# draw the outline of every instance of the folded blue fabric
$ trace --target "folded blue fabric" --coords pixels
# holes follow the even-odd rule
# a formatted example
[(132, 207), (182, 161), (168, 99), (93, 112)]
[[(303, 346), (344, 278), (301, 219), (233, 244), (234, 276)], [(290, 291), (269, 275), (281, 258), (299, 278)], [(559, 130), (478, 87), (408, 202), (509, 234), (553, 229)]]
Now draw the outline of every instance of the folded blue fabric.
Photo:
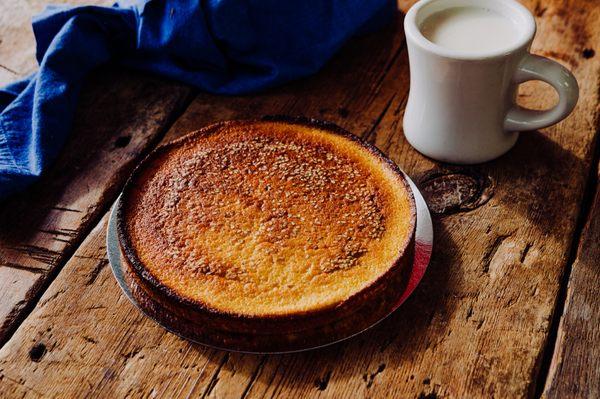
[(118, 3), (112, 7), (50, 7), (33, 19), (33, 28), (37, 43), (38, 73), (0, 90), (0, 199), (24, 188), (40, 176), (57, 155), (64, 144), (70, 130), (77, 98), (84, 78), (93, 68), (109, 62), (154, 73), (183, 82), (213, 93), (228, 94), (248, 93), (314, 73), (353, 35), (385, 23), (394, 10), (394, 2), (387, 0), (205, 0), (145, 0), (132, 4)]

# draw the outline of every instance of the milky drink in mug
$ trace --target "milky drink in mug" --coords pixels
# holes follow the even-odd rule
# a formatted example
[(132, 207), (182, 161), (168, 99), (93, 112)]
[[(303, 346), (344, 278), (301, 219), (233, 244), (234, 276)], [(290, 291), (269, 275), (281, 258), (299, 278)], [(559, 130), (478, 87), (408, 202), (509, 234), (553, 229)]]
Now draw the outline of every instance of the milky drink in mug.
[[(515, 144), (519, 131), (534, 130), (554, 124), (563, 119), (571, 112), (578, 98), (577, 82), (570, 72), (559, 64), (546, 58), (528, 53), (535, 31), (534, 18), (525, 7), (513, 0), (422, 0), (415, 4), (406, 15), (404, 23), (408, 46), (411, 78), (409, 98), (404, 118), (404, 132), (410, 144), (425, 155), (441, 161), (465, 164), (484, 162), (502, 155)], [(552, 85), (559, 93), (559, 103), (549, 111), (537, 111), (524, 109), (515, 104), (517, 85), (528, 80), (542, 80)]]

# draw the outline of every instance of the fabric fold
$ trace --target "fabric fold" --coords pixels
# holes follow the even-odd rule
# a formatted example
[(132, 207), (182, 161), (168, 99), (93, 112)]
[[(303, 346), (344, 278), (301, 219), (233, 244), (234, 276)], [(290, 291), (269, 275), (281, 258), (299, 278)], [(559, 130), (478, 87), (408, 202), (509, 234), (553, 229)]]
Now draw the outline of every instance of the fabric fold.
[(364, 30), (375, 28), (388, 21), (396, 5), (388, 0), (343, 0), (320, 1), (311, 0), (283, 2), (279, 0), (146, 0), (132, 3), (123, 2), (111, 7), (83, 6), (79, 7), (51, 6), (33, 19), (33, 28), (37, 46), (38, 71), (28, 78), (0, 89), (0, 199), (23, 189), (37, 179), (58, 155), (70, 132), (79, 93), (84, 80), (91, 70), (109, 62), (173, 79), (213, 93), (234, 95), (254, 92), (314, 73), (351, 37)]

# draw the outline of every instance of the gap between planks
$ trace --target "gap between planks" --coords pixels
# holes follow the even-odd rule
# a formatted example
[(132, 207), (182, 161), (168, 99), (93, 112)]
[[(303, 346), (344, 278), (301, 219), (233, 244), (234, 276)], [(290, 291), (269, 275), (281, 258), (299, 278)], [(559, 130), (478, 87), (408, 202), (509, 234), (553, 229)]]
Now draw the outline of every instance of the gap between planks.
[[(74, 237), (74, 241), (64, 250), (62, 262), (43, 271), (47, 273), (45, 277), (39, 279), (31, 289), (35, 293), (20, 310), (19, 308), (19, 313), (13, 320), (11, 326), (6, 329), (4, 335), (0, 339), (0, 349), (11, 339), (14, 334), (29, 315), (36, 307), (40, 299), (58, 275), (62, 269), (73, 257), (89, 234), (110, 208), (120, 193), (120, 188), (114, 195), (99, 202), (99, 207), (101, 211), (91, 220), (85, 225), (79, 237)], [(148, 143), (146, 147), (136, 158), (129, 161), (135, 163), (142, 159), (160, 143), (171, 127), (187, 109), (197, 95), (197, 90), (191, 89), (187, 95), (181, 100), (181, 104), (173, 109), (163, 125), (157, 132), (156, 136)], [(0, 266), (3, 267), (13, 268), (13, 264), (8, 264)], [(43, 272), (38, 270), (38, 274)]]
[[(581, 210), (582, 209), (578, 209), (578, 214), (579, 216), (576, 216), (579, 218), (580, 217), (581, 213), (580, 214)], [(573, 239), (574, 235), (573, 235), (569, 238)], [(540, 373), (539, 375), (541, 376), (542, 374)], [(587, 186), (587, 182), (586, 180), (586, 184)], [(567, 251), (568, 253), (568, 248)], [(567, 272), (562, 272), (565, 273)], [(562, 278), (561, 281), (562, 283)], [(252, 388), (251, 386), (250, 389)], [(555, 314), (554, 312), (553, 314)], [(555, 310), (554, 311), (555, 313)]]
[[(576, 224), (575, 231), (568, 254), (567, 265), (561, 279), (560, 287), (555, 304), (550, 328), (548, 338), (541, 355), (540, 363), (537, 377), (534, 378), (535, 383), (532, 388), (534, 397), (541, 397), (550, 376), (550, 371), (554, 354), (557, 349), (560, 322), (564, 314), (570, 278), (573, 271), (573, 266), (577, 259), (579, 246), (583, 238), (584, 231), (589, 218), (593, 216), (591, 212), (593, 207), (598, 186), (598, 174), (600, 171), (600, 140), (597, 133), (594, 137), (592, 160), (582, 199), (579, 208), (580, 212)], [(600, 132), (600, 116), (596, 121), (596, 132)], [(598, 87), (598, 92), (600, 92), (600, 83)]]

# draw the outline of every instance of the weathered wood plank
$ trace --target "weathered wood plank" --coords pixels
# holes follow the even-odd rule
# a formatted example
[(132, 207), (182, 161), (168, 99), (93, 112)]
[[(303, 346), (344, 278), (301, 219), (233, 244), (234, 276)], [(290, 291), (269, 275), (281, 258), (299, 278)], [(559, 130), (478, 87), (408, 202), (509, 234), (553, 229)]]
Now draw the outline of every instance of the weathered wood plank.
[(35, 57), (35, 41), (31, 25), (31, 17), (43, 10), (46, 4), (59, 4), (63, 3), (70, 4), (84, 4), (109, 5), (115, 2), (110, 0), (86, 0), (82, 1), (68, 0), (57, 0), (50, 2), (46, 0), (1, 0), (0, 5), (0, 86), (3, 86), (19, 78), (25, 77), (37, 69), (37, 63)]
[[(600, 47), (596, 21), (600, 16), (594, 2), (564, 2), (556, 0), (538, 10), (539, 34), (533, 50), (555, 51), (560, 61), (568, 60), (582, 86), (581, 102), (571, 118), (548, 130), (523, 135), (516, 148), (500, 160), (474, 167), (454, 167), (435, 163), (412, 151), (402, 135), (401, 120), (407, 93), (408, 73), (400, 25), (353, 45), (317, 76), (258, 96), (225, 98), (200, 94), (167, 135), (167, 140), (216, 120), (278, 113), (297, 114), (328, 119), (368, 138), (389, 154), (419, 183), (434, 210), (436, 242), (431, 266), (415, 294), (398, 312), (374, 329), (354, 339), (323, 350), (284, 356), (256, 356), (224, 353), (188, 343), (162, 330), (137, 312), (120, 293), (104, 261), (104, 220), (89, 236), (44, 295), (40, 303), (0, 352), (0, 385), (15, 396), (24, 389), (42, 389), (47, 396), (99, 396), (110, 397), (151, 395), (221, 397), (523, 397), (532, 394), (576, 223), (585, 182), (591, 163), (598, 116), (599, 58), (586, 56), (586, 50)], [(549, 104), (554, 94), (535, 85), (527, 85), (520, 100), (529, 105)], [(530, 9), (540, 7), (530, 1)]]
[[(154, 393), (160, 394), (177, 389), (182, 397), (191, 392), (202, 394), (219, 363), (214, 354), (203, 357), (206, 350), (188, 344), (145, 319), (121, 293), (115, 282), (105, 257), (106, 216), (91, 233), (42, 298), (34, 313), (27, 320), (35, 320), (45, 327), (36, 332), (30, 330), (24, 335), (21, 328), (5, 348), (11, 357), (17, 355), (27, 361), (27, 370), (18, 376), (1, 366), (0, 386), (2, 393), (9, 397), (18, 394), (20, 389), (33, 389), (43, 392), (46, 396), (81, 397), (95, 396), (94, 392), (101, 391), (113, 397)], [(161, 356), (174, 365), (165, 375), (158, 373)], [(60, 384), (56, 380), (65, 371), (74, 376), (88, 374), (90, 379), (66, 378)], [(126, 370), (132, 380), (123, 380), (121, 374)], [(50, 313), (38, 314), (38, 309), (53, 309)], [(61, 325), (55, 324), (55, 316), (65, 320)], [(182, 372), (187, 373), (187, 379), (181, 383)], [(65, 278), (70, 282), (64, 286)], [(176, 380), (179, 384), (172, 384), (172, 380)], [(51, 371), (45, 367), (57, 368)]]
[[(35, 388), (44, 383), (46, 395), (86, 396), (100, 394), (115, 396), (151, 394), (188, 395), (240, 394), (253, 386), (244, 382), (254, 367), (255, 357), (248, 355), (229, 355), (186, 343), (156, 326), (137, 312), (121, 294), (106, 264), (104, 242), (105, 226), (104, 221), (88, 237), (42, 297), (36, 308), (3, 349), (7, 357), (0, 360), (0, 374), (12, 382), (5, 387), (11, 393), (26, 386)], [(201, 94), (169, 132), (166, 140), (182, 135), (193, 129), (222, 118), (255, 117), (267, 114), (289, 113), (296, 114), (305, 112), (323, 118), (336, 120), (354, 131), (366, 134), (377, 124), (396, 92), (396, 86), (388, 84), (388, 69), (399, 65), (399, 56), (404, 57), (404, 69), (406, 54), (402, 55), (403, 37), (398, 23), (389, 30), (360, 41), (346, 51), (318, 76), (261, 95), (231, 98)], [(25, 359), (27, 365), (18, 376), (13, 373), (10, 359)], [(30, 351), (44, 344), (45, 354), (37, 361), (31, 360)], [(49, 383), (49, 379), (57, 376), (70, 374), (68, 384)], [(218, 382), (225, 375), (237, 382), (228, 389)], [(406, 86), (408, 76), (404, 73), (398, 75), (400, 85)], [(48, 360), (54, 367), (53, 372), (43, 371)], [(272, 372), (272, 365), (265, 365), (265, 371)], [(165, 362), (170, 364), (164, 368), (156, 365)], [(123, 372), (132, 374), (122, 380)], [(63, 319), (67, 321), (59, 326), (56, 322)], [(256, 380), (257, 387), (264, 383)]]
[[(61, 267), (117, 194), (119, 185), (124, 182), (136, 159), (153, 143), (170, 121), (173, 114), (181, 108), (190, 91), (186, 87), (143, 76), (107, 71), (94, 79), (82, 96), (81, 104), (71, 136), (61, 156), (44, 177), (29, 190), (6, 201), (0, 207), (0, 267), (2, 271), (3, 299), (0, 303), (0, 344), (4, 341), (20, 320), (29, 303), (35, 299), (55, 270)], [(11, 279), (18, 280), (19, 284), (9, 284)]]
[[(118, 186), (123, 182), (136, 159), (153, 143), (188, 99), (191, 90), (185, 86), (138, 74), (105, 70), (94, 75), (83, 90), (72, 134), (60, 158), (39, 182), (26, 192), (0, 204), (0, 285), (2, 300), (0, 304), (0, 345), (7, 339), (58, 269), (62, 266), (118, 193)], [(34, 42), (30, 24), (31, 15), (43, 8), (43, 0), (29, 3), (2, 1), (0, 6), (0, 63), (13, 72), (11, 79), (29, 74), (35, 67)]]
[(544, 396), (550, 398), (595, 398), (600, 397), (600, 329), (600, 302), (598, 298), (598, 289), (600, 257), (600, 186), (597, 186), (592, 208), (582, 235), (573, 267), (569, 278), (566, 302), (559, 326), (558, 335), (548, 379), (545, 387)]
[(30, 19), (34, 12), (26, 2), (22, 1), (0, 1), (0, 86), (3, 86), (17, 79), (21, 78), (34, 71), (36, 67), (34, 38)]

